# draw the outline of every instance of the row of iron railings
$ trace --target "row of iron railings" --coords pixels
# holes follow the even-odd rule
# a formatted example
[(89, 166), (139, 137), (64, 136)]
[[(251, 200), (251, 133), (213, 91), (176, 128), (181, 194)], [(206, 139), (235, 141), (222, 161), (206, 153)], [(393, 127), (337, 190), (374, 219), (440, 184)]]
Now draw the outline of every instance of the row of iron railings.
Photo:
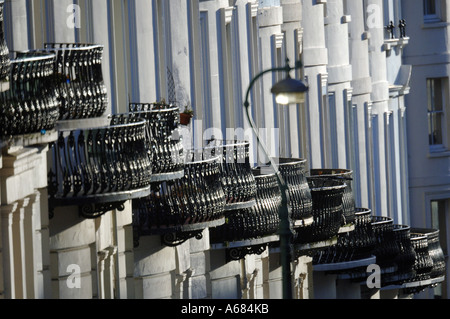
[[(258, 254), (268, 249), (276, 252), (279, 248), (279, 235), (281, 194), (276, 173), (265, 167), (254, 167), (250, 162), (250, 143), (246, 141), (207, 140), (201, 150), (184, 150), (180, 127), (180, 108), (173, 103), (130, 103), (128, 113), (105, 116), (108, 100), (101, 70), (103, 47), (99, 45), (67, 43), (46, 43), (43, 49), (24, 52), (9, 52), (4, 41), (3, 22), (0, 18), (0, 80), (10, 84), (0, 95), (0, 139), (5, 145), (13, 136), (42, 135), (55, 132), (55, 139), (50, 142), (50, 163), (48, 170), (48, 184), (50, 214), (58, 206), (77, 205), (83, 218), (96, 218), (113, 209), (122, 209), (125, 201), (132, 200), (134, 241), (137, 247), (142, 236), (161, 235), (165, 245), (178, 245), (191, 238), (201, 238), (205, 229), (209, 229), (211, 249), (225, 249), (230, 259), (238, 260), (249, 254)], [(323, 169), (307, 170), (307, 161), (303, 159), (279, 158), (277, 162), (280, 173), (288, 187), (289, 222), (291, 227), (293, 256), (310, 255), (314, 265), (357, 281), (366, 277), (364, 260), (373, 260), (383, 268), (384, 285), (401, 284), (413, 292), (434, 285), (444, 274), (445, 264), (437, 230), (413, 229), (408, 226), (394, 224), (392, 218), (375, 216), (370, 209), (356, 207), (351, 187), (352, 171), (344, 169)]]

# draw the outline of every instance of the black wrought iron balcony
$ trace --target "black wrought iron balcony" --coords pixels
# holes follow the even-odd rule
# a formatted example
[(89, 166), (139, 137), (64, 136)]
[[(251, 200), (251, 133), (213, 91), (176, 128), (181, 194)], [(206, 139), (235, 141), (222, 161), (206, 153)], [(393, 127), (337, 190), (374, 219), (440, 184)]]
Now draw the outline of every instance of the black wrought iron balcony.
[(416, 255), (414, 266), (414, 275), (408, 280), (404, 282), (402, 287), (405, 294), (410, 294), (418, 293), (428, 288), (434, 288), (440, 283), (444, 281), (446, 269), (445, 261), (445, 257), (439, 241), (439, 231), (434, 229), (412, 228), (411, 231), (411, 241), (415, 251)]
[(59, 120), (67, 120), (93, 118), (102, 116), (106, 110), (108, 102), (107, 91), (103, 78), (102, 67), (103, 46), (94, 44), (66, 43), (45, 43), (44, 49), (55, 54), (56, 58), (53, 66), (55, 75), (54, 84), (57, 90), (57, 97), (61, 105), (59, 117)]
[(250, 164), (249, 150), (250, 146), (249, 142), (211, 140), (205, 148), (205, 152), (217, 155), (221, 157), (221, 178), (222, 186), (224, 190), (226, 199), (226, 210), (234, 210), (246, 207), (254, 206), (257, 190), (255, 179)]
[(60, 130), (58, 140), (50, 145), (52, 157), (52, 163), (48, 174), (49, 196), (51, 209), (60, 206), (76, 205), (80, 207), (80, 213), (87, 218), (95, 218), (116, 206), (121, 207), (124, 201), (149, 194), (149, 190), (151, 171), (151, 151), (148, 147), (148, 138), (146, 120), (127, 114), (111, 115), (109, 125), (101, 127), (71, 130)]
[(152, 170), (153, 168), (152, 181), (156, 182), (171, 179), (184, 177), (184, 171), (183, 169), (185, 160), (182, 139), (179, 130), (179, 107), (170, 104), (162, 103), (130, 103), (129, 108), (129, 112), (147, 120), (151, 137), (150, 146), (152, 150)]
[(337, 236), (342, 225), (343, 205), (343, 196), (346, 188), (346, 184), (343, 181), (334, 179), (324, 179), (307, 177), (312, 197), (312, 208), (313, 222), (311, 225), (297, 229), (296, 243), (303, 244), (325, 241)]
[(352, 188), (353, 173), (351, 170), (343, 169), (311, 169), (310, 172), (310, 177), (313, 178), (332, 179), (339, 180), (343, 181), (346, 185), (343, 197), (343, 218), (342, 225), (347, 225), (353, 223), (355, 218), (355, 202), (353, 193)]
[(11, 60), (10, 62), (9, 50), (6, 42), (4, 24), (4, 0), (0, 0), (0, 84), (4, 82), (9, 81), (10, 73), (10, 66)]
[(394, 239), (398, 247), (398, 253), (394, 260), (396, 266), (396, 270), (394, 273), (387, 276), (384, 276), (385, 282), (396, 283), (403, 283), (410, 280), (415, 274), (414, 266), (416, 258), (416, 253), (414, 249), (411, 241), (411, 237), (410, 226), (404, 225), (394, 225), (393, 234), (394, 232)]
[(194, 237), (200, 239), (205, 228), (218, 226), (225, 222), (224, 215), (225, 197), (220, 180), (220, 157), (203, 157), (202, 153), (189, 152), (187, 156), (189, 160), (184, 166), (184, 173), (183, 177), (166, 181), (152, 182), (151, 187), (151, 193), (147, 196), (133, 200), (133, 223), (135, 239), (135, 245), (138, 245), (140, 236), (161, 235), (165, 245), (174, 246)]
[(435, 229), (413, 228), (411, 230), (411, 237), (415, 247), (420, 253), (417, 257), (415, 267), (421, 270), (413, 280), (418, 279), (420, 280), (425, 279), (437, 279), (445, 276), (446, 268), (445, 256), (440, 244), (439, 231)]
[(311, 193), (307, 179), (307, 160), (301, 159), (277, 158), (279, 170), (284, 180), (287, 185), (289, 198), (289, 204), (291, 211), (291, 215), (290, 217), (293, 223), (293, 227), (296, 228), (300, 226), (304, 226), (311, 223), (307, 220), (312, 219), (312, 198)]
[(13, 56), (10, 69), (10, 85), (8, 90), (0, 93), (0, 137), (4, 140), (14, 136), (36, 133), (43, 133), (54, 129), (59, 116), (59, 105), (55, 88), (53, 84), (54, 78), (54, 74), (53, 67), (55, 59), (55, 55), (47, 52), (29, 51), (30, 52), (11, 52)]
[(441, 246), (439, 236), (440, 232), (439, 230), (430, 229), (422, 232), (427, 236), (428, 241), (429, 253), (433, 261), (433, 268), (430, 275), (431, 278), (439, 278), (445, 275), (446, 271), (446, 267), (445, 256), (443, 250)]
[(372, 226), (377, 242), (374, 251), (376, 257), (377, 263), (381, 268), (382, 274), (382, 286), (395, 285), (400, 285), (406, 281), (410, 280), (414, 275), (414, 266), (416, 255), (411, 240), (410, 226), (404, 225), (397, 225), (393, 223), (393, 219), (389, 217), (372, 216)]
[(393, 261), (399, 252), (398, 246), (395, 241), (393, 230), (394, 228), (393, 219), (389, 217), (372, 216), (372, 221), (371, 223), (373, 232), (376, 239), (376, 243), (374, 253), (377, 259), (377, 264), (381, 267), (387, 269), (394, 268), (394, 263)]
[[(319, 251), (313, 256), (313, 265), (321, 264), (342, 263), (370, 258), (374, 250), (376, 241), (374, 233), (372, 229), (372, 213), (370, 209), (361, 208), (357, 208), (355, 215), (355, 227), (353, 231), (349, 232), (340, 233), (336, 244)], [(350, 263), (348, 267), (352, 267)]]
[(355, 226), (353, 231), (340, 233), (336, 244), (316, 251), (313, 256), (313, 263), (314, 271), (323, 271), (329, 273), (336, 274), (338, 279), (349, 279), (353, 281), (365, 282), (367, 278), (367, 267), (372, 264), (376, 264), (376, 257), (372, 254), (376, 244), (375, 234), (372, 229), (372, 213), (370, 209), (362, 208), (357, 208), (355, 215)]
[(267, 174), (262, 169), (252, 169), (256, 186), (256, 192), (255, 203), (253, 206), (234, 210), (229, 210), (225, 212), (226, 221), (225, 224), (210, 230), (210, 237), (213, 248), (217, 246), (228, 248), (228, 255), (231, 259), (236, 260), (243, 258), (246, 254), (261, 254), (271, 242), (278, 241), (277, 233), (279, 229), (280, 218), (279, 215), (279, 208), (281, 204), (281, 194), (277, 179), (274, 173)]
[(431, 272), (433, 269), (433, 260), (430, 255), (428, 243), (428, 239), (426, 235), (422, 233), (415, 232), (415, 230), (412, 230), (411, 237), (411, 242), (416, 253), (416, 257), (414, 267), (415, 274), (410, 280), (411, 282), (427, 280), (430, 279)]

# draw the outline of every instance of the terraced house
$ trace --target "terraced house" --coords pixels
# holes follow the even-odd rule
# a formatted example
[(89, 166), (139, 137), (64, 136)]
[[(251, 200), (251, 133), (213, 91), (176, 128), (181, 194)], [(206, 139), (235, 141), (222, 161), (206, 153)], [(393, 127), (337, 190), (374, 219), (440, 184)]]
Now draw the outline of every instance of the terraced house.
[(0, 170), (1, 220), (0, 296), (7, 299), (350, 299), (447, 298), (448, 161), (447, 136), (448, 73), (447, 6), (444, 0), (403, 1), (399, 0), (125, 0), (0, 0), (1, 16)]

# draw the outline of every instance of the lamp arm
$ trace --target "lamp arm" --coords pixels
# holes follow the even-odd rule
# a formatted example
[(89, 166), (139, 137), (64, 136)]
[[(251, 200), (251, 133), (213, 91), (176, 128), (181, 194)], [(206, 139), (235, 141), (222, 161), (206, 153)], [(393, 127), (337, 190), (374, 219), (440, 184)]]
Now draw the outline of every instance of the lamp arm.
[(260, 136), (258, 131), (257, 131), (255, 122), (250, 114), (250, 104), (249, 100), (251, 91), (253, 87), (257, 80), (267, 73), (271, 73), (280, 71), (284, 71), (288, 73), (292, 70), (301, 68), (302, 66), (300, 61), (296, 62), (295, 66), (291, 67), (289, 64), (289, 59), (287, 59), (285, 67), (278, 67), (265, 70), (256, 75), (251, 81), (247, 90), (245, 99), (244, 104), (246, 111), (246, 116), (256, 136), (257, 141), (263, 150), (269, 161), (269, 164), (275, 172), (278, 178), (282, 191), (286, 187), (283, 179), (278, 169), (274, 166), (267, 149)]

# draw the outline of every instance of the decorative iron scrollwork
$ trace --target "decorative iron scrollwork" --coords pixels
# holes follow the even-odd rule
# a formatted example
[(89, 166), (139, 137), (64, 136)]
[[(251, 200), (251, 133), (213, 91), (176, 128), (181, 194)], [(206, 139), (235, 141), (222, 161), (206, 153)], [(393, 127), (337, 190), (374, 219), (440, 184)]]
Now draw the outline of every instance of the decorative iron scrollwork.
[(105, 214), (110, 211), (114, 210), (123, 211), (125, 207), (124, 205), (125, 201), (119, 201), (121, 202), (100, 203), (84, 204), (80, 206), (79, 207), (79, 211), (81, 216), (87, 219), (94, 219), (99, 217)]
[(203, 238), (203, 229), (198, 229), (200, 230), (187, 231), (183, 231), (171, 233), (170, 232), (162, 235), (162, 241), (166, 246), (173, 247), (180, 245), (190, 239), (193, 238), (200, 240)]
[[(51, 206), (75, 204), (83, 207), (81, 215), (91, 218), (97, 216), (106, 210), (111, 204), (113, 208), (121, 207), (116, 203), (121, 196), (131, 199), (133, 195), (129, 192), (136, 192), (150, 187), (151, 167), (151, 155), (148, 145), (149, 138), (145, 120), (129, 114), (118, 114), (110, 117), (110, 125), (102, 127), (73, 130), (61, 130), (57, 141), (50, 145), (52, 157), (52, 165), (48, 174), (49, 196)], [(102, 201), (97, 201), (95, 205), (85, 205), (86, 201), (91, 202), (100, 196)]]
[(342, 199), (346, 186), (344, 182), (332, 179), (320, 179), (307, 177), (311, 192), (313, 205), (312, 210), (313, 220), (313, 224), (303, 227), (297, 228), (296, 243), (303, 244), (324, 241), (328, 240), (333, 237), (337, 236), (342, 223), (343, 207), (343, 203)]
[(74, 43), (45, 43), (44, 47), (46, 51), (54, 53), (56, 57), (55, 63), (53, 64), (55, 76), (54, 84), (57, 90), (57, 97), (61, 105), (59, 117), (59, 120), (67, 120), (91, 118), (99, 117), (105, 112), (108, 102), (107, 91), (102, 72), (102, 66), (103, 46), (101, 45)]
[(261, 244), (263, 245), (246, 246), (238, 247), (234, 247), (226, 250), (226, 255), (228, 260), (239, 260), (245, 258), (246, 255), (254, 255), (252, 254), (260, 255), (265, 251), (268, 245), (269, 244)]
[(254, 176), (253, 176), (250, 164), (249, 149), (250, 145), (248, 142), (230, 141), (217, 140), (212, 139), (205, 148), (205, 151), (213, 155), (221, 157), (221, 178), (222, 186), (224, 190), (226, 198), (226, 204), (235, 206), (238, 203), (244, 203), (254, 201), (256, 197), (256, 185)]
[[(172, 234), (167, 237), (175, 236), (183, 242), (184, 238), (197, 237), (197, 231), (202, 230), (218, 220), (222, 220), (224, 215), (225, 197), (219, 178), (219, 157), (203, 157), (203, 152), (189, 151), (187, 157), (188, 161), (184, 166), (184, 174), (182, 178), (151, 183), (151, 195), (133, 200), (133, 224), (136, 244), (140, 236), (163, 234)], [(168, 244), (175, 245), (181, 241), (173, 239), (173, 242), (166, 240)]]
[(291, 220), (301, 220), (312, 216), (312, 200), (311, 193), (306, 176), (307, 176), (306, 167), (307, 161), (304, 159), (300, 159), (278, 158), (278, 164), (279, 170), (288, 189), (289, 205), (291, 209)]
[(147, 120), (151, 137), (150, 145), (153, 156), (152, 158), (153, 180), (158, 181), (171, 178), (172, 173), (178, 172), (182, 173), (185, 160), (185, 155), (181, 135), (179, 131), (179, 107), (162, 102), (160, 103), (129, 103), (129, 109), (130, 113)]
[(54, 78), (53, 66), (55, 59), (55, 55), (47, 52), (31, 51), (13, 52), (14, 56), (10, 64), (10, 85), (8, 90), (0, 93), (0, 137), (7, 137), (35, 133), (43, 133), (54, 128), (59, 116), (59, 105), (55, 88), (53, 84)]
[(311, 169), (309, 179), (315, 178), (322, 179), (332, 179), (344, 182), (346, 186), (342, 199), (343, 203), (343, 217), (342, 225), (350, 224), (354, 222), (355, 218), (355, 202), (353, 193), (352, 189), (353, 171), (345, 169)]

